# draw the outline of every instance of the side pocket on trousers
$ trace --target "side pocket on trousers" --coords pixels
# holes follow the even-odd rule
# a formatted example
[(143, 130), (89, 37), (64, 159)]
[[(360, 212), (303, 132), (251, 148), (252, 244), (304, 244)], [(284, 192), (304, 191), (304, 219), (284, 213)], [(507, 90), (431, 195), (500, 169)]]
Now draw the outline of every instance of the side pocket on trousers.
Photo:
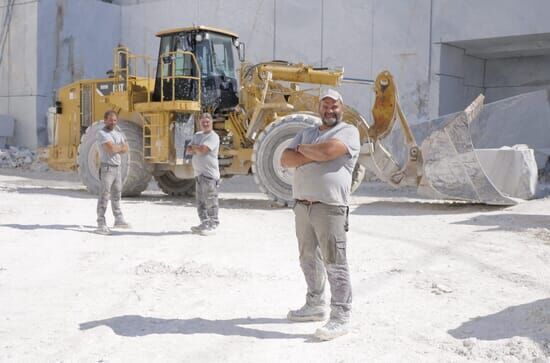
[(346, 241), (336, 241), (336, 258), (335, 260), (336, 264), (345, 264), (347, 263), (346, 250)]

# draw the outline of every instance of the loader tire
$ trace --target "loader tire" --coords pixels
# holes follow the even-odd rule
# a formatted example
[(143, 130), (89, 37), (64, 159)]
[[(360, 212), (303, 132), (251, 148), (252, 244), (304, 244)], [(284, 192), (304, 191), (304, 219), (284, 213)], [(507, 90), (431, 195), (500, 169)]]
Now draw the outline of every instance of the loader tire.
[(265, 193), (277, 204), (283, 206), (288, 206), (293, 204), (292, 193), (292, 185), (293, 169), (286, 169), (281, 166), (280, 159), (283, 152), (297, 133), (306, 128), (320, 124), (321, 120), (317, 117), (309, 114), (298, 113), (282, 117), (282, 118), (269, 124), (260, 134), (254, 144), (252, 158), (252, 169), (255, 181), (261, 191)]
[[(268, 125), (255, 142), (252, 157), (252, 169), (255, 181), (258, 185), (261, 191), (267, 194), (269, 198), (273, 200), (278, 204), (282, 206), (291, 206), (294, 202), (292, 198), (292, 179), (293, 171), (285, 170), (280, 164), (280, 158), (284, 150), (297, 133), (306, 128), (321, 124), (320, 118), (309, 114), (293, 114), (284, 117)], [(353, 192), (359, 187), (365, 176), (366, 171), (365, 167), (357, 163), (352, 174), (352, 179), (351, 192)]]
[(352, 174), (352, 178), (351, 193), (355, 192), (362, 182), (364, 180), (366, 172), (366, 168), (362, 165), (358, 163), (355, 164), (354, 170)]
[[(126, 121), (119, 121), (118, 126), (125, 135), (129, 146), (129, 152), (121, 155), (122, 197), (136, 196), (146, 189), (152, 175), (148, 166), (144, 163), (143, 156), (143, 148), (142, 131), (140, 126), (134, 123)], [(78, 154), (77, 159), (78, 173), (82, 182), (87, 188), (90, 193), (98, 195), (100, 189), (99, 172), (99, 153), (97, 143), (96, 144), (98, 130), (103, 127), (103, 122), (96, 122), (89, 127), (81, 138), (81, 142), (78, 148)]]
[(165, 194), (173, 196), (184, 196), (193, 197), (195, 194), (195, 179), (181, 179), (176, 177), (172, 171), (169, 171), (163, 174), (155, 176), (156, 181), (158, 186)]

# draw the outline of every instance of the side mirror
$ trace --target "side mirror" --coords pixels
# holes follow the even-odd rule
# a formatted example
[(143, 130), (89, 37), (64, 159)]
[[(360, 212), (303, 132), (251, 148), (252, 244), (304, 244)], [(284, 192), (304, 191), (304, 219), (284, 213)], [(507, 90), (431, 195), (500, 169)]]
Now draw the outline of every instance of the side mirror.
[(245, 61), (245, 43), (241, 42), (240, 42), (237, 48), (238, 50), (238, 56), (240, 61), (243, 62)]

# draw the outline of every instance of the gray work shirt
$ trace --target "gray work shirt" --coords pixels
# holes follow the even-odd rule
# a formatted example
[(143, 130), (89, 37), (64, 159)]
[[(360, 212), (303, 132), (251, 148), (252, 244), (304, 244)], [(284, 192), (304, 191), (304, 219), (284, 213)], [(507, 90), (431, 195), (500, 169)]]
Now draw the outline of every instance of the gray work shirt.
[(219, 142), (220, 144), (219, 137), (213, 130), (207, 133), (200, 131), (193, 135), (190, 145), (205, 145), (211, 150), (204, 154), (193, 154), (192, 160), (195, 176), (201, 175), (218, 180), (220, 176), (218, 160)]
[(322, 143), (331, 139), (336, 139), (347, 145), (348, 153), (331, 161), (309, 163), (296, 168), (294, 175), (293, 188), (293, 198), (312, 201), (317, 201), (331, 205), (348, 205), (351, 189), (352, 175), (360, 150), (360, 137), (357, 128), (344, 122), (339, 122), (330, 129), (321, 131), (318, 126), (308, 128), (297, 134), (288, 147), (290, 149), (295, 149), (300, 144), (315, 144)]
[(104, 144), (110, 142), (115, 145), (121, 145), (125, 143), (125, 137), (123, 133), (118, 129), (109, 130), (105, 128), (101, 128), (97, 133), (97, 143), (99, 150), (100, 158), (100, 162), (105, 164), (114, 165), (121, 165), (121, 155), (118, 153), (111, 153), (105, 149)]

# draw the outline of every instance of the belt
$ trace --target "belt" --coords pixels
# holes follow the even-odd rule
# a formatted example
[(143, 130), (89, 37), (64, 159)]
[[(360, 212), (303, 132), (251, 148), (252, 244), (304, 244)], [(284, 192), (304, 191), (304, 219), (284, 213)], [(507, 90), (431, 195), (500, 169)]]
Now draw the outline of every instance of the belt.
[(119, 165), (110, 164), (106, 163), (100, 163), (100, 166), (115, 167), (119, 167)]
[(201, 177), (211, 180), (216, 180), (215, 178), (211, 177), (201, 174), (200, 175), (195, 178), (197, 178)]
[(298, 199), (296, 199), (296, 203), (298, 203), (310, 206), (311, 205), (315, 204), (319, 204), (323, 202), (317, 201), (313, 201)]

